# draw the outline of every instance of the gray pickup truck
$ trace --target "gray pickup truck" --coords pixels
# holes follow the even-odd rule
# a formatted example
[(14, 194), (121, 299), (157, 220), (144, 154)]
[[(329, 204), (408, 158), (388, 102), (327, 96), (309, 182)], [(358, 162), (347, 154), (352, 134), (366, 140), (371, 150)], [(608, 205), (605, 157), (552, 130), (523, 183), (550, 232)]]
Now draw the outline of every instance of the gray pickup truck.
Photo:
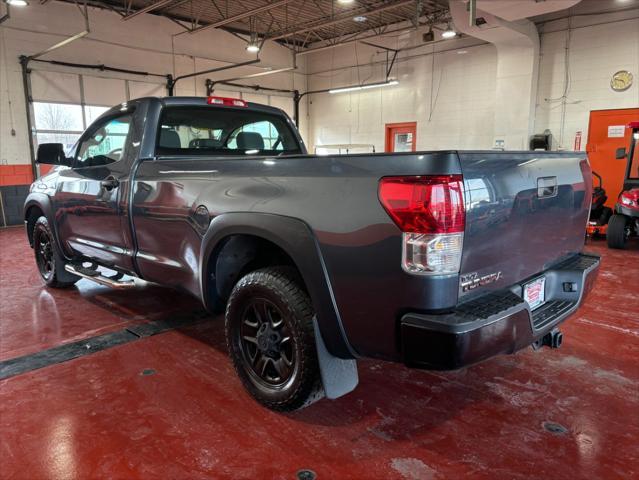
[(276, 410), (295, 410), (324, 395), (333, 399), (354, 389), (358, 381), (356, 359), (364, 357), (403, 362), (412, 368), (455, 369), (504, 353), (512, 353), (528, 346), (560, 346), (559, 324), (573, 314), (593, 285), (600, 258), (582, 252), (591, 199), (591, 171), (584, 153), (469, 151), (444, 151), (326, 156), (309, 155), (292, 121), (279, 109), (228, 98), (140, 98), (111, 108), (89, 127), (67, 157), (61, 144), (40, 144), (36, 161), (57, 166), (33, 184), (24, 209), (26, 229), (42, 279), (49, 287), (68, 287), (83, 277), (115, 288), (131, 288), (142, 280), (189, 291), (212, 312), (225, 311), (225, 328), (229, 353), (244, 387), (262, 404)]

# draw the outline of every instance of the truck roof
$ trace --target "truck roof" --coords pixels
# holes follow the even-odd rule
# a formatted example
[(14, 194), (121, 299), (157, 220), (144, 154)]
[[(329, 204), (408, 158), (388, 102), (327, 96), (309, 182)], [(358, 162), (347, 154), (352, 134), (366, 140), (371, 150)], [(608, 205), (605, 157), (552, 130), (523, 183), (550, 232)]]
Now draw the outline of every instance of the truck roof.
[[(170, 106), (210, 106), (207, 99), (215, 97), (215, 95), (210, 97), (188, 96), (156, 97), (146, 97), (151, 98), (159, 99), (163, 105)], [(268, 113), (281, 114), (285, 112), (279, 108), (258, 103), (244, 101), (247, 107), (239, 107), (242, 108), (247, 108)], [(239, 108), (237, 107), (219, 105), (214, 105), (229, 108)], [(222, 97), (216, 97), (219, 98), (224, 98)]]

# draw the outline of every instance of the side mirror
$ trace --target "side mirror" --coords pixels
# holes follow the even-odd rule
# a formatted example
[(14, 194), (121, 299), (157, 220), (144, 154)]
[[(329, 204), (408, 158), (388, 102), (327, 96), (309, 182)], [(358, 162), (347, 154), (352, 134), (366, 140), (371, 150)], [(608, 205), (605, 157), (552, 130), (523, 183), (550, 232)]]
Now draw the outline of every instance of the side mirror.
[(615, 158), (618, 159), (625, 159), (627, 155), (626, 156), (626, 151), (624, 147), (619, 147), (621, 148), (617, 148), (616, 151)]
[(39, 145), (36, 157), (36, 162), (40, 164), (61, 165), (69, 166), (71, 162), (65, 155), (63, 144), (59, 143), (44, 143)]

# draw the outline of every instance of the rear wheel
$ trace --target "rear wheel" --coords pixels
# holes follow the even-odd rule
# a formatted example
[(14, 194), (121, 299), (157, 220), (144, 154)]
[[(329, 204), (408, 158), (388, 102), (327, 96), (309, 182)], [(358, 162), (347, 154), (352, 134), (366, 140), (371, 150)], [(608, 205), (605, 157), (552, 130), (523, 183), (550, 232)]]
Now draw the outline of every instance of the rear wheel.
[(236, 371), (248, 392), (263, 405), (273, 410), (290, 411), (305, 406), (322, 397), (322, 390), (313, 329), (313, 310), (309, 297), (296, 280), (294, 272), (280, 267), (271, 267), (249, 273), (240, 280), (233, 289), (227, 305), (225, 326), (228, 349)]
[(607, 241), (609, 248), (620, 249), (624, 249), (627, 240), (630, 235), (630, 226), (628, 220), (624, 215), (618, 214), (613, 214), (609, 221), (607, 232)]
[(58, 252), (54, 237), (45, 216), (40, 216), (35, 223), (33, 233), (33, 245), (36, 263), (39, 272), (46, 285), (55, 288), (66, 288), (71, 286), (77, 282), (80, 278), (67, 272), (64, 268), (66, 262), (60, 253)]

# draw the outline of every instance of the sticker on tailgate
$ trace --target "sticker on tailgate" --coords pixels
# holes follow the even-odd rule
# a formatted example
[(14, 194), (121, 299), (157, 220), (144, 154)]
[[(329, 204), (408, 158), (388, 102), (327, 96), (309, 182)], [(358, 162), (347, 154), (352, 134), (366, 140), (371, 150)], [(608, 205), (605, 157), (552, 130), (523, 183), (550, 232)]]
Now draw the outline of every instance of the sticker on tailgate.
[(531, 310), (533, 310), (545, 303), (545, 277), (541, 277), (529, 283), (524, 285), (523, 292), (523, 297), (525, 301), (529, 304)]

